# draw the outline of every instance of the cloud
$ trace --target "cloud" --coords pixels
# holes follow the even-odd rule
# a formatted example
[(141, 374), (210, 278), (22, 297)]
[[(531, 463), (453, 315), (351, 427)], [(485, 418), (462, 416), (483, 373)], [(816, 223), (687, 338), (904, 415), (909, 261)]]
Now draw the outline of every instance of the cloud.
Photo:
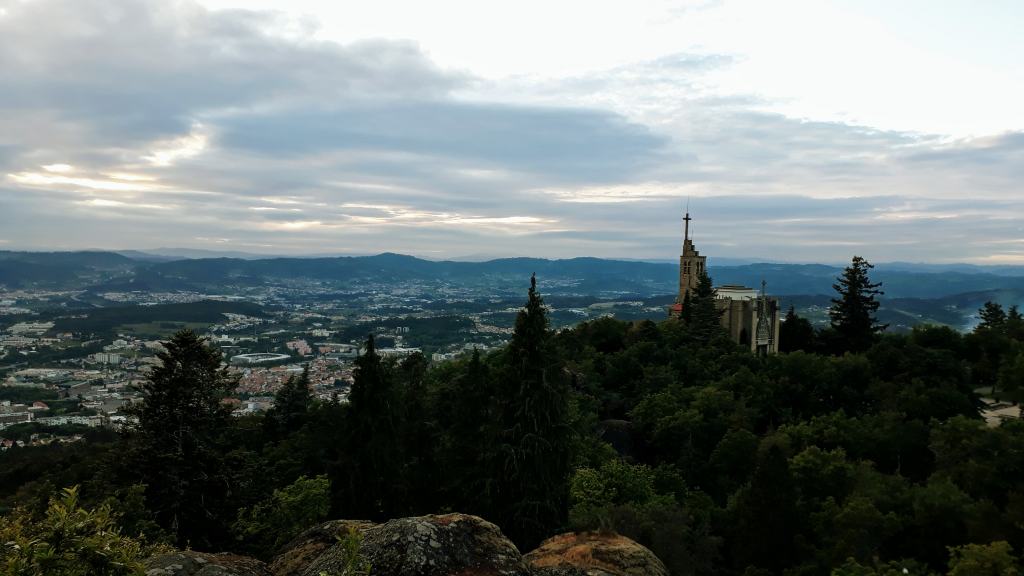
[(616, 179), (633, 175), (646, 164), (653, 163), (666, 139), (652, 133), (647, 127), (627, 122), (620, 116), (602, 111), (535, 107), (482, 105), (450, 101), (358, 106), (317, 110), (291, 110), (269, 114), (248, 114), (226, 119), (222, 122), (221, 144), (232, 149), (260, 154), (299, 157), (338, 150), (383, 151), (390, 155), (403, 154), (406, 158), (427, 159), (436, 165), (469, 164), (482, 168), (461, 172), (462, 176), (478, 176), (481, 171), (500, 169), (544, 175), (548, 178), (581, 181)]
[(314, 40), (311, 31), (275, 12), (211, 11), (185, 0), (0, 0), (4, 89), (0, 93), (0, 219), (11, 246), (139, 248), (174, 245), (260, 246), (262, 252), (294, 253), (391, 251), (452, 256), (476, 253), (547, 256), (673, 257), (679, 246), (681, 210), (690, 197), (697, 243), (706, 255), (843, 262), (853, 249), (875, 260), (976, 260), (1013, 252), (1023, 216), (1024, 134), (1014, 133), (964, 140), (790, 117), (770, 111), (759, 94), (722, 92), (715, 74), (736, 64), (734, 55), (683, 51), (598, 72), (557, 78), (521, 77), (485, 81), (435, 64), (410, 41), (370, 40), (347, 44)]
[[(439, 70), (410, 42), (367, 41), (344, 46), (333, 43), (287, 39), (274, 32), (289, 23), (281, 15), (271, 12), (209, 11), (188, 0), (37, 0), (5, 2), (6, 16), (0, 20), (0, 34), (6, 45), (0, 53), (0, 68), (9, 79), (0, 93), (0, 106), (6, 118), (25, 110), (47, 125), (57, 125), (60, 129), (47, 131), (41, 140), (33, 138), (41, 146), (66, 144), (111, 147), (137, 147), (155, 140), (188, 136), (194, 122), (207, 112), (355, 99), (376, 101), (439, 97), (468, 80), (463, 74)], [(10, 118), (0, 124), (24, 125)]]

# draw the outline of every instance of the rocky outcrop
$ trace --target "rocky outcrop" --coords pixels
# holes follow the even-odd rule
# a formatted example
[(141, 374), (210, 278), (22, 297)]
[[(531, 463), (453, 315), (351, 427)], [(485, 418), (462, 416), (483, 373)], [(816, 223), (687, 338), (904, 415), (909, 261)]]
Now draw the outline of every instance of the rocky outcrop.
[(290, 576), (302, 573), (311, 563), (322, 555), (325, 551), (338, 543), (338, 537), (343, 536), (353, 529), (360, 532), (375, 525), (371, 522), (359, 520), (334, 520), (316, 526), (305, 531), (288, 543), (269, 565), (270, 572), (276, 576)]
[[(361, 556), (370, 564), (374, 575), (386, 576), (531, 576), (531, 571), (516, 548), (495, 525), (478, 517), (464, 514), (447, 514), (397, 519), (381, 524), (362, 528)], [(316, 576), (323, 572), (340, 572), (350, 556), (344, 545), (339, 543), (326, 549), (298, 574), (302, 576)], [(286, 572), (277, 572), (275, 576), (285, 576)]]
[(146, 576), (272, 576), (264, 563), (248, 557), (225, 553), (217, 554), (210, 554), (191, 551), (180, 551), (152, 557), (145, 562)]
[[(155, 556), (146, 562), (146, 576), (312, 576), (344, 574), (357, 554), (359, 564), (369, 564), (372, 576), (669, 576), (666, 568), (651, 551), (625, 537), (603, 533), (568, 533), (548, 539), (537, 549), (523, 556), (495, 525), (478, 517), (464, 514), (446, 514), (396, 519), (378, 525), (368, 521), (338, 520), (324, 523), (307, 530), (291, 541), (268, 566), (255, 559), (229, 554), (212, 554), (184, 551)], [(345, 537), (358, 531), (359, 543)]]
[(588, 532), (584, 533), (568, 533), (550, 538), (524, 557), (534, 571), (535, 576), (668, 576), (668, 571), (662, 562), (648, 549), (628, 538), (614, 534)]

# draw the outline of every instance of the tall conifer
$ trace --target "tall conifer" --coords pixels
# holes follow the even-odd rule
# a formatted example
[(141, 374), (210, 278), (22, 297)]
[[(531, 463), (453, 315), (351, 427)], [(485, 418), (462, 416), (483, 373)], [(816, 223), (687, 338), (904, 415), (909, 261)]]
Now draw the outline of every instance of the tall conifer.
[(715, 293), (712, 280), (705, 270), (701, 272), (698, 280), (698, 284), (688, 302), (689, 312), (686, 318), (691, 333), (700, 341), (707, 342), (725, 333), (720, 322), (721, 312), (717, 307), (715, 301)]
[(355, 362), (354, 379), (349, 398), (350, 402), (346, 425), (349, 431), (345, 453), (342, 457), (346, 491), (339, 512), (361, 518), (384, 519), (395, 513), (397, 506), (395, 488), (401, 477), (402, 458), (398, 424), (401, 408), (399, 398), (395, 390), (392, 371), (376, 352), (374, 336), (369, 335), (363, 353)]
[(570, 474), (567, 387), (563, 376), (556, 367), (549, 345), (548, 323), (542, 299), (537, 291), (535, 275), (532, 279), (527, 303), (517, 316), (514, 334), (508, 350), (510, 364), (505, 383), (501, 424), (502, 447), (499, 460), (501, 467), (495, 505), (500, 525), (520, 547), (529, 549), (566, 522), (568, 479)]
[(874, 267), (860, 256), (854, 256), (850, 266), (846, 267), (833, 287), (839, 295), (831, 300), (830, 318), (832, 327), (841, 338), (846, 349), (852, 351), (861, 351), (870, 347), (876, 334), (886, 329), (887, 325), (878, 323), (876, 313), (879, 307), (876, 297), (885, 293), (878, 289), (882, 283), (871, 283), (867, 272)]
[(161, 364), (155, 367), (142, 387), (143, 402), (132, 410), (139, 422), (130, 435), (122, 462), (124, 471), (134, 482), (146, 484), (146, 504), (161, 525), (175, 536), (179, 545), (208, 546), (224, 536), (225, 501), (230, 493), (230, 475), (221, 455), (223, 435), (229, 425), (230, 411), (221, 401), (236, 386), (237, 381), (222, 364), (220, 352), (210, 347), (191, 330), (181, 330), (165, 343), (166, 351), (157, 354)]

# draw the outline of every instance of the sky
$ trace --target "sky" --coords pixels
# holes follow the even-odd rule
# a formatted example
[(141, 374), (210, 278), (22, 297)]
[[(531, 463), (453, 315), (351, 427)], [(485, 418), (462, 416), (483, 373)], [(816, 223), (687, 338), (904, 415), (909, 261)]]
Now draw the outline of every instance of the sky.
[(438, 259), (512, 256), (670, 259), (680, 252), (683, 212), (689, 207), (696, 247), (713, 258), (836, 263), (850, 260), (1024, 264), (1024, 44), (1024, 5), (1016, 0), (923, 1), (753, 0), (490, 2), (448, 0), (349, 2), (297, 0), (0, 0), (0, 249), (30, 250), (194, 248), (267, 254), (370, 254), (388, 251)]

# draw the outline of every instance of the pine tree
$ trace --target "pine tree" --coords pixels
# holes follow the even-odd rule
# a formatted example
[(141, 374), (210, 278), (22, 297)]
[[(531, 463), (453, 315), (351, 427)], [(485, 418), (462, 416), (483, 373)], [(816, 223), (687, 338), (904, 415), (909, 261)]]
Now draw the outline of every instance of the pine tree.
[(700, 342), (709, 342), (717, 336), (724, 336), (724, 330), (721, 325), (721, 320), (722, 311), (717, 308), (715, 301), (715, 293), (712, 280), (706, 271), (702, 271), (699, 277), (697, 286), (692, 295), (687, 294), (688, 302), (684, 307), (684, 311), (688, 308), (689, 312), (684, 315), (691, 332)]
[(416, 515), (436, 512), (440, 504), (436, 458), (439, 433), (431, 408), (432, 404), (427, 388), (427, 376), (428, 362), (422, 353), (416, 353), (404, 359), (397, 368), (401, 392), (402, 417), (398, 424), (404, 457), (401, 478), (396, 480), (396, 504), (403, 515)]
[(979, 311), (980, 323), (977, 327), (978, 330), (994, 330), (998, 331), (1003, 329), (1006, 323), (1008, 317), (1002, 306), (998, 303), (987, 301)]
[(495, 512), (502, 528), (521, 548), (530, 549), (566, 522), (568, 482), (570, 473), (567, 387), (561, 373), (555, 368), (549, 347), (548, 323), (542, 299), (536, 289), (536, 276), (531, 278), (528, 301), (517, 317), (514, 334), (508, 349), (509, 364), (503, 389), (500, 424), (501, 447), (497, 461), (501, 466), (497, 483)]
[(1013, 305), (1008, 309), (1007, 317), (1004, 329), (1005, 334), (1009, 337), (1019, 341), (1024, 341), (1024, 315), (1021, 314), (1017, 305)]
[(808, 320), (796, 314), (793, 306), (790, 307), (780, 327), (779, 334), (779, 347), (781, 352), (790, 352), (799, 350), (808, 352), (812, 350), (814, 342), (814, 328)]
[(488, 505), (487, 450), (487, 432), (494, 419), (495, 407), (491, 404), (492, 397), (491, 374), (478, 349), (474, 349), (473, 353), (464, 370), (452, 380), (449, 420), (450, 424), (446, 432), (445, 453), (445, 463), (450, 473), (445, 474), (451, 497), (457, 505), (457, 509), (476, 514), (486, 514)]
[(842, 341), (846, 350), (863, 351), (870, 347), (876, 334), (886, 329), (887, 325), (879, 324), (875, 315), (879, 307), (876, 297), (884, 294), (879, 288), (882, 283), (871, 283), (867, 272), (874, 267), (860, 256), (854, 256), (850, 266), (846, 267), (833, 288), (837, 291), (839, 297), (831, 299), (832, 305), (830, 311), (831, 324)]
[(265, 430), (268, 437), (273, 438), (282, 437), (295, 432), (305, 422), (312, 400), (312, 395), (310, 389), (309, 370), (308, 365), (299, 377), (290, 376), (275, 395), (274, 406), (265, 416)]
[(346, 422), (348, 431), (342, 469), (345, 477), (335, 484), (345, 486), (344, 502), (339, 503), (336, 494), (335, 503), (336, 511), (356, 517), (380, 520), (390, 517), (399, 507), (396, 489), (401, 477), (402, 451), (398, 423), (401, 407), (400, 400), (394, 385), (394, 376), (391, 369), (376, 352), (374, 336), (369, 335), (363, 354), (355, 360), (354, 380), (349, 397), (350, 402)]
[(237, 381), (222, 364), (220, 352), (210, 347), (191, 330), (181, 330), (165, 343), (166, 351), (157, 354), (162, 364), (155, 367), (142, 387), (143, 402), (132, 411), (139, 422), (129, 438), (121, 470), (135, 482), (146, 485), (146, 503), (162, 527), (175, 537), (179, 545), (207, 546), (225, 536), (226, 528), (222, 522), (226, 500), (230, 492), (231, 478), (221, 455), (221, 442), (229, 424), (230, 411), (221, 401), (236, 386)]

